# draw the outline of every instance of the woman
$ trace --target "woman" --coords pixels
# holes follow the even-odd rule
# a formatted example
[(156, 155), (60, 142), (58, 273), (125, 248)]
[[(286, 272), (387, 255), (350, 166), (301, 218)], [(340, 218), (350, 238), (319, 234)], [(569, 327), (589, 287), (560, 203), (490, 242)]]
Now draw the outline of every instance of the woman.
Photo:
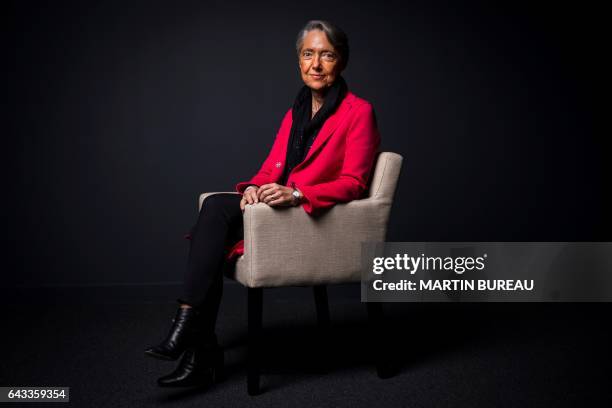
[[(223, 285), (222, 264), (242, 253), (243, 220), (242, 215), (246, 205), (264, 203), (272, 207), (301, 206), (309, 215), (314, 215), (338, 203), (360, 198), (366, 189), (380, 140), (372, 105), (350, 92), (340, 73), (346, 68), (349, 55), (348, 39), (343, 31), (329, 22), (315, 20), (307, 23), (298, 35), (296, 46), (300, 71), (304, 85), (283, 120), (271, 151), (259, 171), (251, 180), (237, 184), (236, 189), (240, 194), (214, 194), (204, 201), (197, 223), (192, 229), (184, 296), (178, 300), (180, 304), (170, 332), (162, 343), (145, 351), (147, 355), (161, 359), (174, 360), (183, 355), (176, 371), (157, 380), (160, 386), (175, 386), (210, 385), (218, 378), (223, 365), (223, 352), (216, 341), (215, 326)], [(226, 249), (234, 244), (229, 254)]]

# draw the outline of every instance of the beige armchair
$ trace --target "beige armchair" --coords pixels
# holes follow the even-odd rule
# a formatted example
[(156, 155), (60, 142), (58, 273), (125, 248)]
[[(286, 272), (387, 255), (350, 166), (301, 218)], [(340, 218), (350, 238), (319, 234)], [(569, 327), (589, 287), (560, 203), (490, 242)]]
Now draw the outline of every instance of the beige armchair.
[[(248, 288), (249, 315), (248, 390), (250, 395), (259, 394), (259, 360), (257, 352), (262, 318), (262, 288), (289, 286), (314, 286), (315, 299), (319, 326), (323, 329), (330, 324), (325, 285), (360, 281), (361, 271), (361, 242), (385, 242), (389, 216), (397, 183), (399, 178), (403, 157), (395, 153), (383, 152), (378, 155), (366, 198), (336, 205), (320, 216), (311, 217), (300, 207), (274, 208), (262, 203), (247, 206), (244, 212), (244, 253), (233, 263), (227, 264), (225, 275)], [(381, 315), (380, 304), (367, 303), (369, 316), (375, 319)], [(216, 193), (201, 194), (199, 202), (200, 209), (205, 198)], [(379, 376), (383, 376), (381, 369), (377, 366)]]

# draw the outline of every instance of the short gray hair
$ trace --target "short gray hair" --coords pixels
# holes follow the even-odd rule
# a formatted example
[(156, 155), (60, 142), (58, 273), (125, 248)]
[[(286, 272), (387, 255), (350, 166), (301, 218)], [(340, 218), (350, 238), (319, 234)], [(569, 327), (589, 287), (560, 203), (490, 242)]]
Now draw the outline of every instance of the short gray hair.
[(349, 58), (349, 44), (347, 35), (337, 26), (327, 21), (321, 20), (312, 20), (307, 22), (305, 26), (299, 31), (296, 41), (296, 51), (299, 58), (300, 51), (303, 45), (304, 39), (308, 32), (314, 30), (318, 30), (323, 31), (326, 35), (328, 40), (339, 54), (342, 67), (342, 69), (346, 68)]

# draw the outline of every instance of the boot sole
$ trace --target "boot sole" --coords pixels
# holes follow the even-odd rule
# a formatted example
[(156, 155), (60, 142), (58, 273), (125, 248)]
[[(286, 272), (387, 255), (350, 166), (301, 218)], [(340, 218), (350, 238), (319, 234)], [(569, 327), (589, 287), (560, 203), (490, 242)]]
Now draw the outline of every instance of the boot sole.
[(173, 357), (153, 352), (154, 351), (145, 351), (145, 355), (159, 360), (168, 361), (176, 361), (182, 354), (182, 353), (177, 356), (178, 357)]
[(163, 383), (157, 382), (158, 386), (164, 388), (176, 388), (199, 387), (203, 387), (207, 389), (223, 381), (215, 372), (212, 377), (203, 377), (193, 378), (188, 381), (190, 382), (185, 382)]
[(215, 384), (213, 383), (189, 383), (185, 384), (185, 383), (172, 384), (158, 383), (158, 386), (162, 388), (187, 388), (202, 387), (207, 389), (213, 386)]

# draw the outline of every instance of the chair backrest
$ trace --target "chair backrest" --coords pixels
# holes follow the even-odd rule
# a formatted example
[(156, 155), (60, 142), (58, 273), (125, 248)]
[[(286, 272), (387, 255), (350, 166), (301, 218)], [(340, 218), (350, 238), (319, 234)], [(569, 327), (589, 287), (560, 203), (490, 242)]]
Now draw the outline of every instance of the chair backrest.
[(380, 152), (377, 157), (368, 192), (368, 197), (390, 202), (392, 202), (401, 170), (403, 158), (401, 155), (391, 152)]

